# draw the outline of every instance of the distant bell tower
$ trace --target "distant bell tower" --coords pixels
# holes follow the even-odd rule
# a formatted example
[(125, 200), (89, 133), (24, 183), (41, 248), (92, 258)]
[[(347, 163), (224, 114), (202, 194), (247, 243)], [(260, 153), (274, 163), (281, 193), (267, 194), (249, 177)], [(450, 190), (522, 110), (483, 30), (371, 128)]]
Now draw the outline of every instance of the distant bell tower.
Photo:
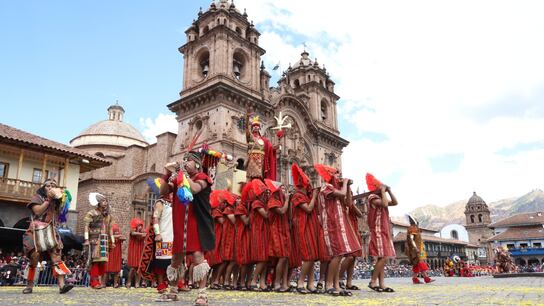
[[(483, 248), (489, 249), (488, 246), (487, 239), (493, 236), (493, 231), (488, 226), (491, 222), (490, 211), (485, 201), (474, 192), (470, 199), (468, 201), (465, 207), (466, 226), (469, 236), (469, 242), (473, 244), (478, 245)], [(488, 249), (485, 255), (489, 260), (491, 255)]]

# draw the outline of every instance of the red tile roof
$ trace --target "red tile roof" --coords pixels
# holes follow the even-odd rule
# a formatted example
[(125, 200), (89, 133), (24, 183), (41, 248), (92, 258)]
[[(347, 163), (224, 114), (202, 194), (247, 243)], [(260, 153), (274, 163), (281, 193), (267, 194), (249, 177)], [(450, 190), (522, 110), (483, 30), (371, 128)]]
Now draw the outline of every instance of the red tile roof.
[(111, 162), (107, 160), (94, 155), (89, 154), (85, 151), (62, 144), (15, 128), (4, 124), (0, 123), (0, 141), (3, 143), (10, 143), (16, 145), (24, 145), (28, 147), (53, 154), (56, 154), (65, 156), (78, 157), (89, 160), (90, 164), (81, 166), (89, 170), (106, 166), (111, 164)]
[[(440, 243), (453, 244), (464, 245), (468, 245), (468, 242), (463, 241), (454, 239), (450, 239), (433, 236), (423, 234), (422, 237), (423, 241), (427, 241)], [(406, 241), (407, 237), (407, 234), (403, 232), (397, 234), (394, 238), (394, 242), (402, 242)]]
[(544, 239), (544, 227), (541, 225), (533, 225), (535, 226), (512, 227), (508, 228), (503, 232), (493, 236), (488, 239), (489, 242), (496, 241), (521, 240), (532, 239)]
[(505, 227), (518, 226), (535, 225), (544, 224), (544, 212), (534, 212), (532, 213), (523, 213), (514, 215), (503, 219), (489, 225), (490, 228)]

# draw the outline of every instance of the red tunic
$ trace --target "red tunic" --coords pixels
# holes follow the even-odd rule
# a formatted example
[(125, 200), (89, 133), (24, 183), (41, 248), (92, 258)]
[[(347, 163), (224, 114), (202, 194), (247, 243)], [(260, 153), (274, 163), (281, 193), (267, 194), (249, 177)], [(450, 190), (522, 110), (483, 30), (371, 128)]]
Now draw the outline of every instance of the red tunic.
[(322, 224), (326, 248), (331, 257), (339, 256), (352, 253), (361, 249), (361, 245), (357, 239), (356, 234), (350, 222), (345, 208), (342, 202), (336, 197), (332, 195), (335, 188), (330, 184), (325, 184), (321, 189), (319, 196), (319, 201), (321, 217), (321, 224)]
[[(294, 210), (293, 215), (293, 230), (297, 248), (303, 261), (314, 261), (320, 259), (319, 252), (320, 243), (318, 242), (320, 236), (323, 237), (321, 227), (319, 224), (315, 207), (310, 213), (305, 212), (301, 207), (302, 204), (309, 204), (311, 200), (307, 195), (299, 191), (296, 191), (291, 198), (291, 204)], [(324, 247), (324, 240), (320, 245)]]
[(291, 245), (289, 227), (288, 213), (280, 214), (275, 212), (274, 208), (282, 208), (285, 201), (284, 197), (281, 191), (276, 191), (270, 197), (268, 201), (270, 234), (269, 239), (269, 256), (272, 257), (283, 258), (288, 257), (291, 251)]
[(236, 254), (236, 261), (238, 265), (246, 265), (251, 263), (250, 250), (250, 235), (249, 226), (246, 226), (241, 219), (241, 215), (247, 216), (249, 215), (248, 204), (247, 202), (245, 203), (241, 203), (235, 207), (236, 223), (236, 227), (235, 231), (236, 237), (236, 246), (235, 250)]
[(108, 273), (116, 273), (120, 272), (122, 263), (122, 246), (123, 240), (119, 239), (116, 242), (115, 248), (111, 248), (108, 254), (108, 261), (106, 264), (105, 272)]
[(267, 209), (265, 204), (259, 200), (254, 200), (251, 205), (250, 220), (250, 239), (251, 247), (250, 251), (252, 262), (263, 262), (268, 261), (269, 255), (269, 229), (268, 220), (262, 217), (257, 211), (258, 208), (262, 208)]
[(228, 219), (227, 215), (235, 213), (235, 209), (233, 205), (227, 205), (224, 210), (223, 214), (225, 221), (223, 224), (223, 230), (222, 234), (221, 243), (220, 253), (223, 260), (228, 261), (232, 261), (236, 259), (235, 248), (235, 225)]
[(205, 257), (211, 267), (212, 266), (222, 263), (222, 259), (219, 251), (223, 225), (216, 220), (224, 216), (221, 210), (221, 206), (214, 208), (212, 208), (211, 213), (214, 220), (214, 230), (216, 239), (215, 242), (215, 247), (213, 251), (206, 252)]
[(290, 216), (292, 219), (290, 220), (289, 229), (290, 238), (291, 244), (291, 251), (288, 258), (288, 262), (289, 268), (296, 268), (301, 266), (302, 264), (302, 258), (300, 253), (300, 249), (297, 243), (296, 238), (296, 234), (294, 228), (294, 208), (291, 201), (289, 209), (290, 209)]
[(138, 268), (140, 263), (145, 242), (145, 238), (143, 236), (142, 238), (138, 237), (138, 238), (131, 235), (130, 234), (129, 243), (128, 254), (127, 259), (128, 257), (128, 263), (127, 263), (129, 267)]
[[(192, 203), (186, 206), (179, 199), (176, 195), (176, 188), (174, 191), (172, 213), (174, 234), (174, 238), (172, 250), (174, 254), (182, 253), (183, 251), (184, 228), (185, 210), (188, 209), (187, 232), (187, 246), (186, 253), (189, 254), (197, 251), (201, 251), (202, 249), (199, 236), (197, 223)], [(200, 180), (206, 181), (210, 184), (209, 178), (203, 173), (198, 173), (193, 179), (193, 181)]]
[(396, 255), (391, 234), (389, 223), (389, 213), (387, 207), (377, 206), (372, 203), (372, 194), (369, 198), (368, 213), (368, 223), (370, 232), (369, 251), (369, 256), (380, 257), (395, 257)]
[[(355, 230), (357, 239), (358, 240), (360, 245), (363, 246), (362, 239), (361, 235), (359, 233), (358, 228), (358, 218), (354, 210), (353, 209), (349, 209), (348, 214), (348, 216), (354, 230)], [(361, 257), (363, 256), (362, 251), (362, 246), (361, 249), (351, 254), (350, 255), (350, 256)]]

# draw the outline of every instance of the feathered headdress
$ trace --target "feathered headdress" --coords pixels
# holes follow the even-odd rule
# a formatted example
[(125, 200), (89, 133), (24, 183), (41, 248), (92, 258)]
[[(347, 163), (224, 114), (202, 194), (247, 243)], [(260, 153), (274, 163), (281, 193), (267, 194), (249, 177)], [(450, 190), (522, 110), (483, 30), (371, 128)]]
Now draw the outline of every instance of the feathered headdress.
[(130, 223), (130, 226), (132, 230), (136, 230), (139, 225), (144, 225), (143, 221), (137, 218), (133, 218)]
[(112, 231), (115, 235), (119, 235), (120, 233), (120, 228), (118, 224), (116, 223), (115, 222), (112, 226)]
[(241, 199), (242, 203), (246, 203), (246, 202), (248, 199), (250, 191), (253, 189), (252, 185), (252, 181), (245, 183), (241, 188)]
[(265, 184), (268, 189), (268, 191), (269, 189), (271, 194), (279, 190), (279, 188), (281, 185), (281, 183), (273, 181), (269, 179), (265, 179)]
[(94, 207), (96, 207), (100, 201), (105, 199), (105, 196), (99, 193), (97, 193), (91, 192), (89, 195), (89, 204)]
[(160, 196), (160, 189), (162, 185), (163, 183), (164, 185), (164, 181), (162, 178), (158, 178), (152, 179), (153, 178), (148, 178), (146, 181), (152, 193), (156, 195), (157, 197)]
[(251, 126), (256, 126), (254, 125), (261, 126), (261, 124), (260, 117), (257, 115), (250, 119), (250, 122)]
[(219, 207), (220, 203), (220, 199), (219, 199), (221, 191), (222, 190), (213, 190), (210, 195), (209, 201), (211, 206), (211, 208), (215, 208)]
[(297, 187), (305, 187), (303, 188), (311, 187), (310, 185), (310, 181), (306, 174), (303, 171), (297, 164), (293, 163), (291, 168), (291, 172), (294, 184)]
[(71, 204), (72, 198), (72, 196), (68, 189), (64, 189), (62, 195), (60, 199), (60, 204), (59, 209), (60, 213), (59, 214), (58, 220), (61, 224), (67, 221), (67, 215)]
[(372, 192), (380, 188), (383, 184), (371, 174), (367, 172), (366, 176), (366, 180), (367, 186), (369, 191)]
[(338, 170), (332, 167), (321, 164), (315, 164), (314, 166), (318, 174), (323, 178), (325, 182), (329, 183), (332, 179), (334, 174), (335, 174), (339, 171)]
[(407, 215), (407, 216), (409, 220), (410, 225), (413, 226), (418, 226), (419, 224), (419, 223), (415, 218), (410, 215)]

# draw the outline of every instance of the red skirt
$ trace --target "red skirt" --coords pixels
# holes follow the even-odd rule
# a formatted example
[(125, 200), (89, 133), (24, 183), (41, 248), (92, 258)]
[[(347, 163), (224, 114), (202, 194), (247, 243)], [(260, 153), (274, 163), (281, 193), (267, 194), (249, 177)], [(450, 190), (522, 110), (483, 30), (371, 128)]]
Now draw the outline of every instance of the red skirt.
[(144, 239), (139, 240), (131, 236), (129, 240), (128, 257), (128, 263), (127, 263), (129, 267), (138, 268), (141, 260), (142, 254), (144, 247)]
[(116, 244), (115, 248), (110, 249), (110, 251), (108, 255), (108, 261), (106, 264), (105, 272), (108, 273), (116, 273), (120, 272), (122, 263), (122, 241), (118, 241)]
[(228, 218), (225, 218), (225, 222), (223, 224), (223, 230), (221, 240), (220, 248), (220, 252), (221, 256), (224, 261), (232, 261), (236, 259), (235, 246), (235, 224), (232, 224)]
[(252, 217), (250, 221), (250, 238), (251, 250), (250, 248), (251, 260), (254, 262), (264, 262), (268, 261), (269, 257), (269, 228), (267, 220), (262, 217), (259, 213), (254, 210), (252, 213)]
[(358, 240), (361, 247), (361, 249), (354, 252), (348, 255), (351, 256), (358, 257), (362, 257), (363, 255), (362, 247), (363, 248), (362, 238), (358, 230), (358, 220), (357, 216), (351, 213), (350, 212), (349, 218), (353, 228), (356, 234), (357, 240)]
[[(300, 251), (299, 246), (296, 242), (294, 236), (291, 236), (291, 251), (289, 255), (288, 260), (289, 268), (296, 268), (301, 266), (302, 264), (302, 259)], [(293, 233), (293, 231), (290, 232)]]
[(269, 245), (269, 256), (271, 257), (284, 258), (289, 256), (291, 252), (291, 245), (289, 228), (288, 217), (286, 214), (281, 215), (277, 214), (270, 210), (269, 215), (270, 228)]
[(250, 234), (249, 227), (245, 225), (241, 219), (237, 217), (236, 224), (236, 232), (235, 230), (236, 238), (236, 246), (235, 250), (236, 254), (236, 263), (239, 265), (246, 265), (251, 263), (250, 250)]
[(186, 206), (178, 201), (176, 197), (172, 206), (172, 212), (174, 235), (173, 247), (172, 250), (174, 254), (183, 253), (183, 247), (185, 210), (189, 209), (188, 213), (187, 228), (187, 248), (186, 253), (189, 254), (198, 251), (202, 250), (198, 233), (196, 218), (193, 212), (192, 203)]
[(215, 242), (215, 246), (214, 250), (207, 252), (206, 251), (205, 257), (208, 262), (209, 265), (212, 266), (222, 263), (222, 258), (219, 251), (220, 249), (220, 244), (222, 232), (223, 225), (217, 222), (214, 225), (214, 230), (216, 239)]

